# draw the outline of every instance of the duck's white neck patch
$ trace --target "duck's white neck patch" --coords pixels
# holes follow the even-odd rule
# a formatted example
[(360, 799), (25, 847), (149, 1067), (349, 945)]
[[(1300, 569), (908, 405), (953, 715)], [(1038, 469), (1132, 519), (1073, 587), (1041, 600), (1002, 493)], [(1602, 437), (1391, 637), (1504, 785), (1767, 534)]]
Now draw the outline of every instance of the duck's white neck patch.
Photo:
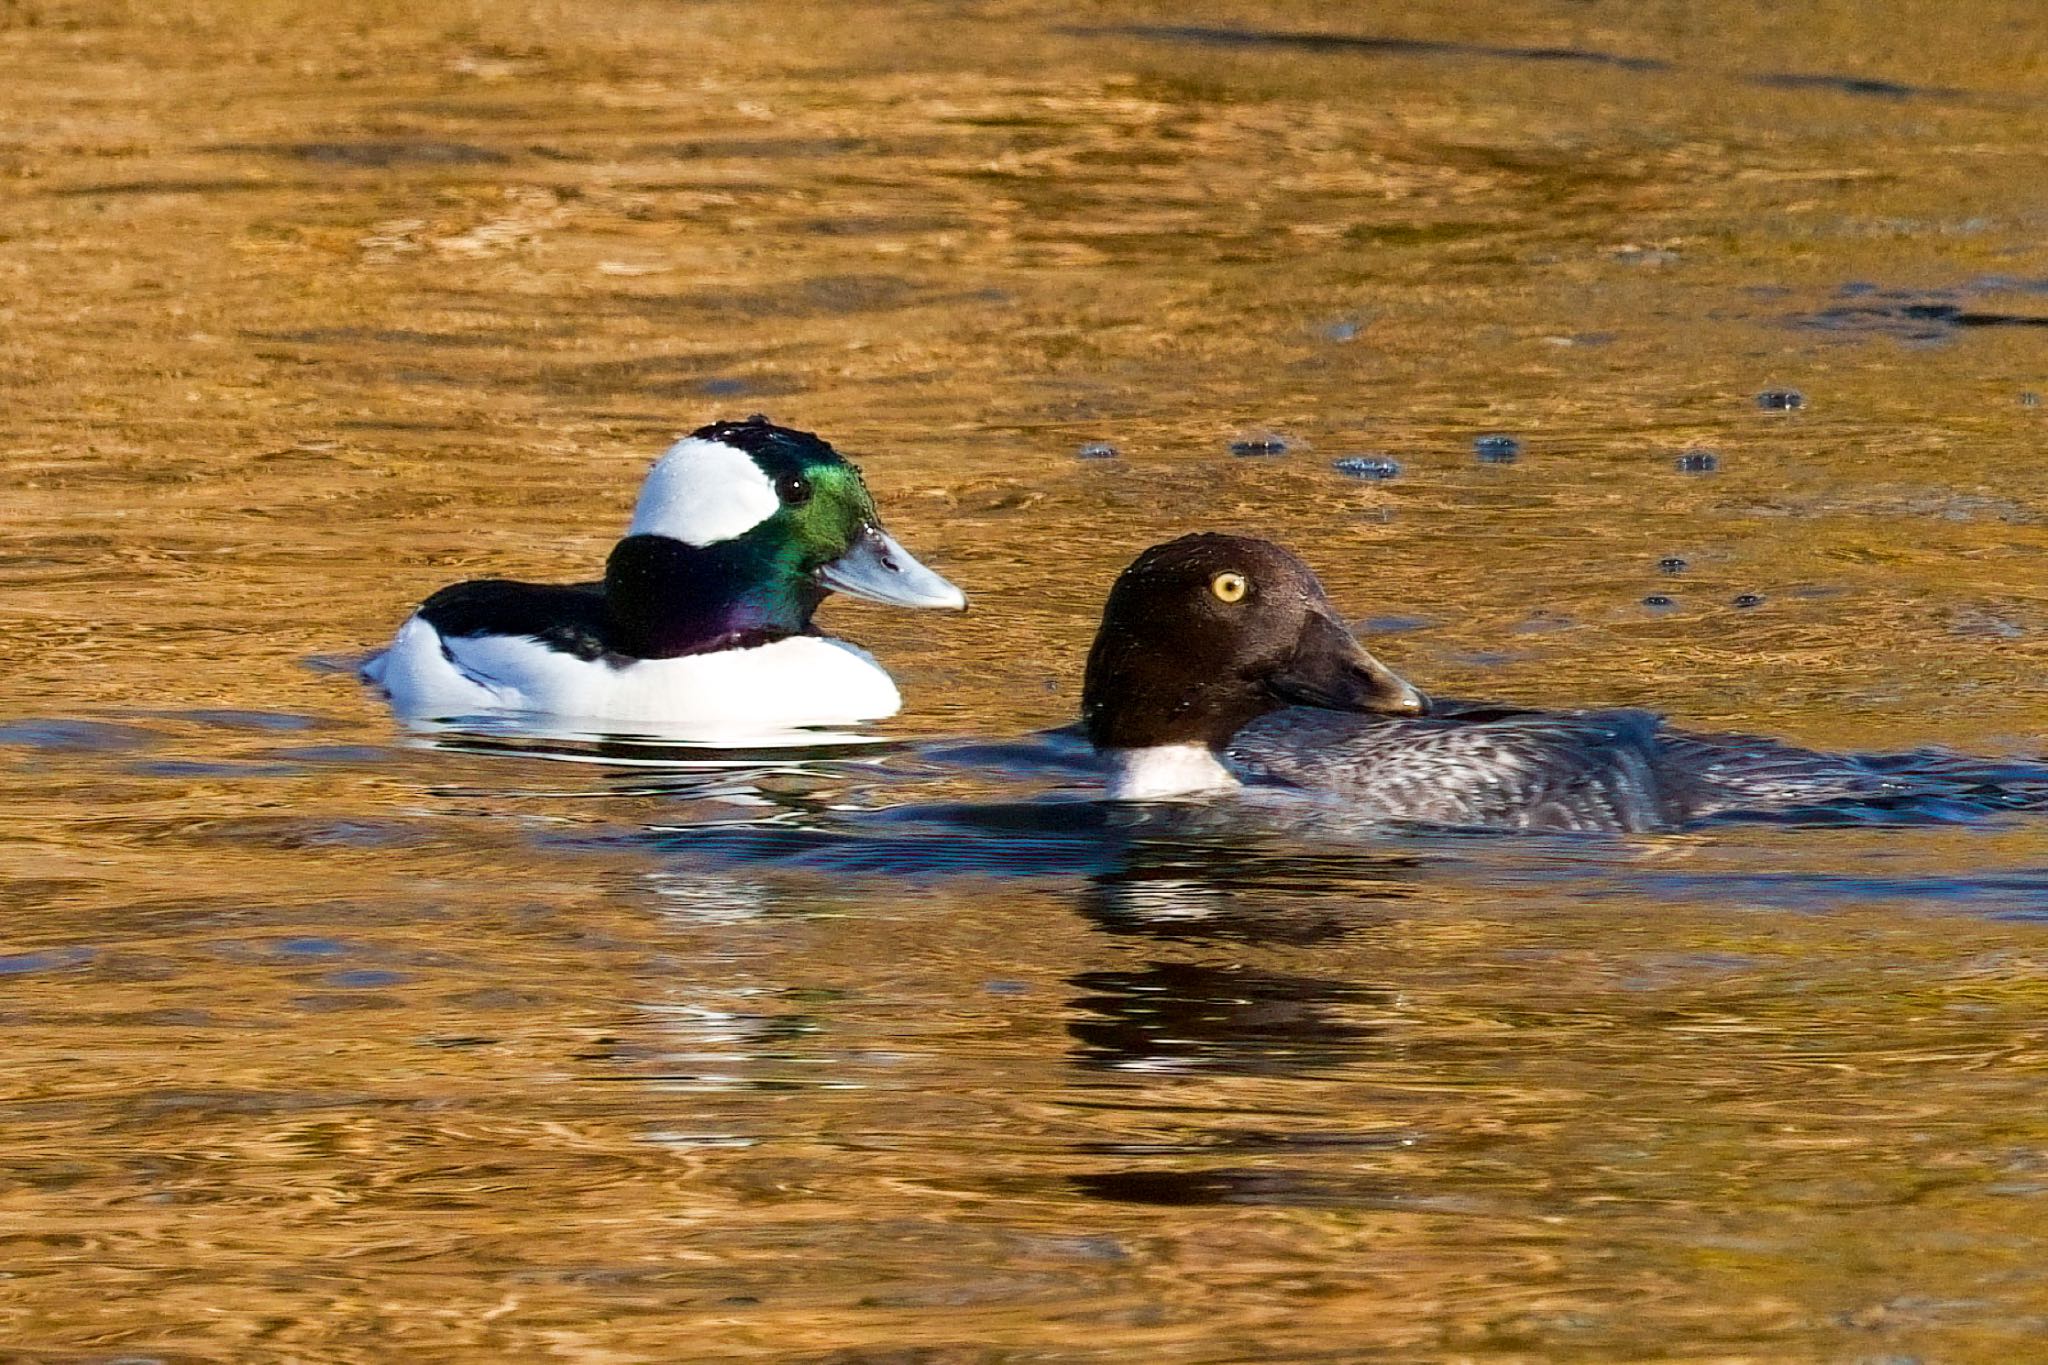
[(1191, 743), (1104, 750), (1103, 755), (1111, 767), (1105, 795), (1112, 800), (1159, 800), (1193, 796), (1236, 788), (1240, 782), (1205, 744)]
[(658, 460), (643, 485), (627, 535), (661, 535), (699, 548), (735, 538), (774, 515), (781, 505), (772, 482), (747, 453), (722, 442), (690, 437), (677, 442)]

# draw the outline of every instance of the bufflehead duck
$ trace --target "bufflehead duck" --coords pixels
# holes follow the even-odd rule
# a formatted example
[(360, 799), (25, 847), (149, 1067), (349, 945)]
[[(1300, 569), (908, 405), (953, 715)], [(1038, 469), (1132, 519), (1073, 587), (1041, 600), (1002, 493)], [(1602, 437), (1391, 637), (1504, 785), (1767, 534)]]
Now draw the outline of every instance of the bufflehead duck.
[(964, 609), (965, 596), (884, 532), (858, 469), (818, 436), (753, 419), (707, 425), (671, 446), (648, 473), (625, 537), (611, 551), (602, 582), (558, 585), (492, 579), (459, 583), (432, 594), (401, 627), (389, 648), (363, 666), (363, 677), (384, 689), (398, 713), (419, 720), (511, 712), (714, 736), (883, 719), (901, 708), (893, 680), (864, 649), (813, 631), (812, 613), (831, 590), (899, 606)]
[(1086, 668), (1082, 714), (1086, 735), (1109, 762), (1108, 797), (1134, 801), (1195, 797), (1256, 780), (1317, 793), (1371, 819), (1497, 830), (1635, 832), (1667, 829), (1721, 813), (1764, 814), (1851, 803), (1898, 807), (1913, 801), (1959, 801), (1979, 810), (2048, 803), (2048, 768), (1936, 753), (1859, 757), (1824, 754), (1753, 736), (1695, 734), (1668, 729), (1657, 715), (1639, 710), (1550, 711), (1464, 702), (1432, 702), (1374, 658), (1352, 637), (1306, 563), (1269, 540), (1198, 533), (1145, 551), (1114, 584)]

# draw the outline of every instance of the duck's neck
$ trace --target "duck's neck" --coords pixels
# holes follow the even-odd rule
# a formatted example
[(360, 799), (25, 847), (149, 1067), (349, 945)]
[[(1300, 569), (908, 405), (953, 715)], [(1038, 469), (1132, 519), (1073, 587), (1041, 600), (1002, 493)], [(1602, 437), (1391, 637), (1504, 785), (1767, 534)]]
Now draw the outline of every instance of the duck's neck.
[(824, 591), (775, 555), (770, 547), (750, 544), (745, 537), (700, 548), (665, 536), (631, 535), (617, 543), (606, 566), (605, 593), (614, 649), (631, 658), (668, 658), (760, 644), (806, 632)]
[(1105, 748), (1101, 752), (1111, 768), (1105, 794), (1112, 800), (1146, 801), (1188, 798), (1236, 788), (1241, 784), (1208, 745), (1201, 743), (1179, 743), (1130, 748)]

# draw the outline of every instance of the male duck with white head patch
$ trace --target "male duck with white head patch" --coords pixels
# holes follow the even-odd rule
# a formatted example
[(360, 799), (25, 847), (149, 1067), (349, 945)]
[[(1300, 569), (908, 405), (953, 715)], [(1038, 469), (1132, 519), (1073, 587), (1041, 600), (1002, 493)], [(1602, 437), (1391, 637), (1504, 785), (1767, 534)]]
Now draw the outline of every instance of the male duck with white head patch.
[(428, 598), (363, 672), (404, 716), (427, 720), (506, 712), (544, 715), (606, 729), (635, 728), (713, 738), (886, 718), (902, 704), (892, 679), (864, 649), (814, 631), (811, 615), (831, 590), (902, 607), (965, 608), (961, 590), (917, 561), (883, 529), (858, 470), (818, 436), (754, 419), (710, 424), (671, 446), (646, 477), (631, 524), (611, 553), (602, 582), (558, 585), (484, 579), (448, 586)]

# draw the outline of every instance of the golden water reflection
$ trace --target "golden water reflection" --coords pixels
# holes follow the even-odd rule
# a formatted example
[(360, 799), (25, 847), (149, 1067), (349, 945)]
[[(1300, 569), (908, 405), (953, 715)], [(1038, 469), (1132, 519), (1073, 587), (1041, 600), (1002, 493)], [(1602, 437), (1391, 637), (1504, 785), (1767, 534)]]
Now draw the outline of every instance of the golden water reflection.
[[(0, 391), (0, 585), (4, 1098), (0, 1351), (26, 1359), (621, 1360), (2019, 1359), (2043, 1331), (2045, 837), (2037, 821), (1909, 828), (1738, 827), (1625, 844), (1371, 836), (1231, 814), (1124, 821), (1088, 806), (1042, 750), (933, 745), (1065, 722), (1103, 586), (1140, 545), (1200, 524), (1264, 531), (1301, 547), (1401, 671), (1445, 693), (1641, 705), (1825, 744), (2028, 751), (2041, 733), (2043, 329), (2041, 26), (2018, 0), (1944, 7), (1547, 4), (1346, 14), (1311, 5), (506, 5), (0, 4)], [(429, 588), (465, 574), (586, 574), (619, 530), (643, 465), (675, 430), (761, 408), (857, 451), (897, 533), (976, 596), (957, 621), (834, 603), (826, 615), (899, 673), (909, 704), (884, 751), (693, 771), (543, 760), (506, 743), (404, 735), (345, 672)], [(1346, 480), (1329, 462), (1356, 453), (1398, 461), (1392, 481)], [(1511, 465), (1474, 458), (1486, 433), (1523, 440)], [(1240, 459), (1228, 444), (1271, 432), (1290, 453)]]

